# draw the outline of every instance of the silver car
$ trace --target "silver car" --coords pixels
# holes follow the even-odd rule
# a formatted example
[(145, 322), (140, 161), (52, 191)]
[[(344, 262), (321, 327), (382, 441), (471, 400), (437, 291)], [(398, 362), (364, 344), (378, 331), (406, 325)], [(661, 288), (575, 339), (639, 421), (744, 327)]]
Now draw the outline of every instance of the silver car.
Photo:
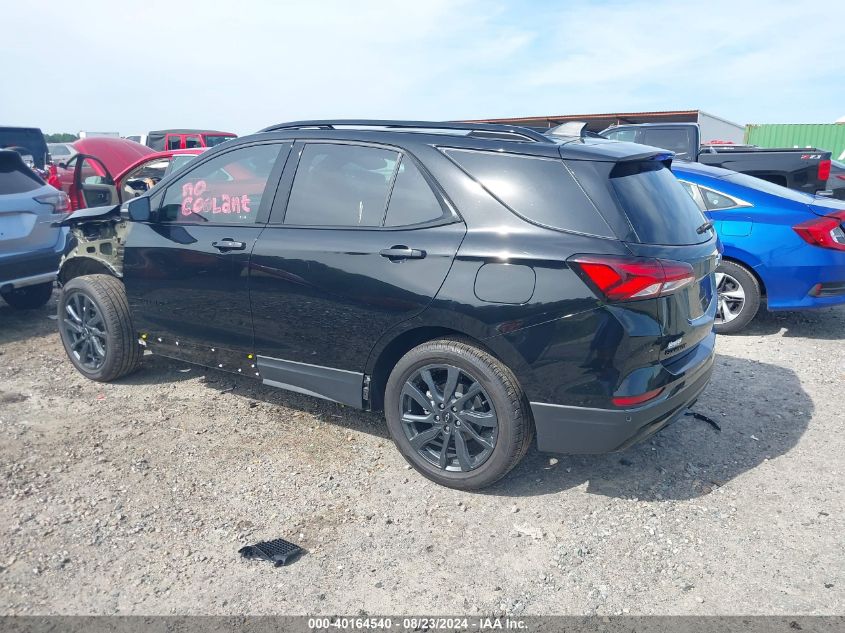
[(67, 229), (54, 227), (53, 223), (63, 218), (70, 211), (68, 198), (66, 194), (45, 183), (39, 176), (26, 166), (22, 158), (17, 152), (0, 150), (0, 295), (12, 307), (23, 309), (35, 308), (44, 305), (50, 298), (60, 259), (65, 249), (68, 239)]

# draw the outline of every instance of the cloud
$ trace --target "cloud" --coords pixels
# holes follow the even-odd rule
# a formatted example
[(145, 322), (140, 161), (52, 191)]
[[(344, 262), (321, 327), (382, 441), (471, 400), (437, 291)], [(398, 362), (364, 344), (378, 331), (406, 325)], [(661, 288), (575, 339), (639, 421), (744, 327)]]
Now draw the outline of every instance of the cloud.
[(5, 33), (0, 45), (6, 64), (0, 78), (0, 122), (40, 126), (47, 131), (112, 130), (128, 133), (163, 127), (206, 126), (247, 133), (281, 120), (327, 117), (470, 118), (698, 107), (740, 122), (832, 120), (845, 112), (845, 38), (840, 32), (845, 5), (815, 3), (811, 15), (805, 5), (792, 2), (730, 2), (686, 3), (652, 0), (559, 3), (446, 0), (399, 4), (384, 1), (283, 3), (260, 0), (234, 2), (156, 1), (146, 4), (141, 17), (112, 2), (90, 0), (43, 9), (35, 3), (14, 3), (4, 8)]

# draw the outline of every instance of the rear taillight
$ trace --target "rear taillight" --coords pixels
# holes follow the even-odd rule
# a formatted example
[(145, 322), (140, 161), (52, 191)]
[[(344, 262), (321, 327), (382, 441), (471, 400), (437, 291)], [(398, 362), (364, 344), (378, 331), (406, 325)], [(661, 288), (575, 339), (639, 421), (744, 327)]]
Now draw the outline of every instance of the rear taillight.
[(818, 168), (818, 179), (822, 181), (827, 181), (830, 176), (832, 162), (829, 159), (820, 161)]
[(39, 203), (48, 205), (53, 207), (53, 213), (68, 213), (72, 211), (71, 209), (70, 200), (66, 193), (59, 191), (58, 192), (41, 195), (34, 198)]
[(669, 294), (695, 282), (695, 272), (689, 263), (660, 259), (594, 255), (576, 255), (567, 260), (570, 265), (592, 289), (609, 302), (629, 301), (653, 298)]
[(631, 407), (640, 405), (653, 399), (660, 395), (663, 391), (663, 387), (634, 396), (623, 396), (613, 397), (612, 401), (615, 406), (622, 407)]
[(845, 251), (845, 230), (843, 226), (845, 222), (845, 209), (825, 216), (806, 221), (793, 227), (794, 231), (808, 243), (824, 248)]

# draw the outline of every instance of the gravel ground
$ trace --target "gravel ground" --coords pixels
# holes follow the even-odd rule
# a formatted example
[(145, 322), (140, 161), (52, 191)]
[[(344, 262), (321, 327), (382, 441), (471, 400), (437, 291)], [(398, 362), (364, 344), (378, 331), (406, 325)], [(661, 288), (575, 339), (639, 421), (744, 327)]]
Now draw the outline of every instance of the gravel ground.
[[(140, 372), (115, 384), (90, 383), (74, 371), (61, 349), (51, 305), (26, 314), (0, 306), (0, 614), (338, 613), (493, 614), (845, 614), (844, 432), (842, 406), (845, 389), (845, 309), (761, 317), (745, 335), (720, 338), (715, 376), (696, 409), (722, 423), (722, 433), (688, 417), (647, 442), (618, 455), (555, 458), (533, 451), (506, 479), (484, 493), (462, 493), (438, 487), (411, 471), (391, 443), (382, 417), (270, 388), (232, 376), (147, 356)], [(281, 536), (302, 544), (309, 553), (288, 568), (239, 559), (240, 545)]]

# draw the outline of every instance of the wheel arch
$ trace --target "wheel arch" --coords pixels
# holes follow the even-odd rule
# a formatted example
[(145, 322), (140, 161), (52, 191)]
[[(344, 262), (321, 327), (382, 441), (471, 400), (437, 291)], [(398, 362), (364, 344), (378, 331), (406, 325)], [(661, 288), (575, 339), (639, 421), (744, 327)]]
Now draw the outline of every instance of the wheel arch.
[(391, 372), (401, 357), (415, 347), (429, 341), (446, 337), (459, 339), (477, 346), (501, 360), (496, 352), (476, 337), (456, 329), (443, 326), (420, 326), (400, 332), (387, 342), (382, 341), (378, 350), (372, 353), (365, 373), (370, 377), (369, 396), (369, 408), (373, 410), (382, 410), (384, 405), (384, 398), (386, 385)]
[(106, 261), (98, 258), (83, 256), (77, 256), (69, 258), (62, 262), (61, 266), (58, 273), (58, 281), (60, 285), (64, 285), (72, 279), (80, 276), (94, 274), (106, 274), (117, 278), (121, 278), (120, 272)]
[(767, 296), (766, 284), (765, 281), (758, 271), (758, 267), (762, 264), (756, 258), (745, 252), (734, 249), (730, 250), (726, 249), (722, 257), (723, 261), (730, 262), (741, 266), (749, 272), (757, 281), (760, 287), (761, 296)]

